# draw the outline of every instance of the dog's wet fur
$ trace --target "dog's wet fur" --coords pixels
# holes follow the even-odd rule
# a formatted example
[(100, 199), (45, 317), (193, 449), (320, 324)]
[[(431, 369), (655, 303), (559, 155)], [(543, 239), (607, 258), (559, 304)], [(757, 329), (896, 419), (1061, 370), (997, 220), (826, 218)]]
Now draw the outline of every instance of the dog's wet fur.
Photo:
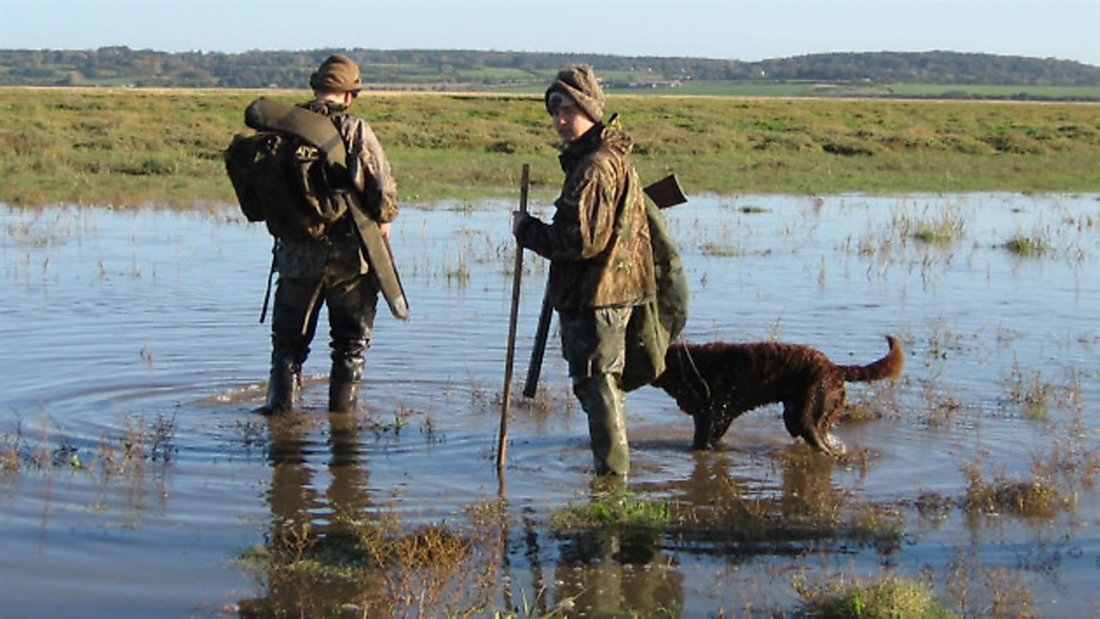
[(693, 449), (709, 449), (717, 444), (737, 417), (760, 406), (782, 402), (784, 423), (792, 437), (800, 437), (817, 450), (832, 456), (843, 455), (845, 447), (830, 431), (843, 414), (846, 402), (845, 382), (867, 382), (900, 377), (904, 366), (904, 354), (897, 338), (886, 335), (889, 351), (884, 357), (867, 365), (837, 365), (821, 352), (809, 346), (774, 342), (744, 343), (715, 342), (702, 344), (673, 343), (666, 353), (666, 369), (652, 384), (674, 397), (680, 409), (694, 418)]

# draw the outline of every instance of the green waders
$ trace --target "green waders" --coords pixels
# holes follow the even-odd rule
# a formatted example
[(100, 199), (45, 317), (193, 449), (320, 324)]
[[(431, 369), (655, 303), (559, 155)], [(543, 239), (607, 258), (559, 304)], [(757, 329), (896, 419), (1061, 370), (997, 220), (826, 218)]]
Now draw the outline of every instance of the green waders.
[(592, 454), (596, 475), (626, 475), (631, 467), (626, 425), (625, 394), (620, 385), (625, 355), (625, 334), (632, 307), (620, 308), (599, 308), (559, 313), (564, 355), (568, 363), (574, 392), (587, 416)]
[(620, 374), (600, 374), (592, 377), (574, 381), (573, 390), (587, 415), (591, 449), (593, 456), (596, 475), (616, 474), (625, 475), (630, 469), (630, 459), (626, 425), (625, 394), (618, 386)]

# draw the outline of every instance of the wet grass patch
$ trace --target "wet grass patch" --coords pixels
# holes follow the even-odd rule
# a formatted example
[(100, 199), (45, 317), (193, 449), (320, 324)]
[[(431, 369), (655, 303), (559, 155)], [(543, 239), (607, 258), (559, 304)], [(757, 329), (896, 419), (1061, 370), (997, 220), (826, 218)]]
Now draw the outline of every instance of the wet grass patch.
[(805, 616), (823, 619), (952, 619), (960, 616), (935, 599), (931, 585), (918, 579), (894, 576), (887, 576), (871, 582), (863, 582), (846, 578), (828, 579), (811, 583), (799, 578), (794, 580), (794, 588), (803, 603)]
[(21, 418), (16, 417), (0, 435), (0, 468), (6, 476), (35, 471), (51, 474), (60, 468), (74, 472), (83, 471), (95, 478), (105, 481), (117, 476), (128, 479), (142, 476), (149, 465), (168, 466), (177, 451), (174, 439), (176, 421), (174, 415), (161, 413), (151, 420), (142, 415), (126, 415), (119, 430), (105, 434), (95, 443), (76, 438), (55, 423), (43, 411), (40, 425), (32, 434), (25, 426)]
[(982, 475), (975, 465), (968, 465), (963, 469), (967, 480), (967, 489), (959, 507), (966, 511), (992, 515), (1008, 513), (1024, 516), (1048, 517), (1060, 510), (1072, 506), (1072, 499), (1064, 495), (1061, 490), (1048, 480), (1040, 478), (1025, 480), (1015, 480), (1002, 477), (994, 477), (991, 481)]
[(1025, 257), (1040, 257), (1048, 253), (1051, 249), (1049, 243), (1043, 238), (1039, 236), (1030, 236), (1022, 234), (1016, 234), (1004, 243), (1003, 247), (1011, 253), (1018, 256)]
[(495, 540), (477, 530), (438, 525), (403, 528), (394, 515), (383, 511), (364, 515), (344, 514), (329, 527), (321, 528), (308, 521), (276, 524), (265, 543), (242, 552), (237, 561), (264, 588), (264, 595), (236, 603), (239, 617), (305, 616), (470, 616), (489, 605), (496, 592), (497, 567), (480, 552), (494, 556)]

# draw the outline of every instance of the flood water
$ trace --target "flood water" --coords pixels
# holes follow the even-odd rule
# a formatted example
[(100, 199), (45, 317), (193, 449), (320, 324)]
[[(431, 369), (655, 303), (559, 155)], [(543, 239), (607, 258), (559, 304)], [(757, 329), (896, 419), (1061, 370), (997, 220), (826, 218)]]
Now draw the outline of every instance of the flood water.
[[(293, 423), (272, 422), (251, 412), (263, 401), (269, 351), (268, 325), (259, 323), (270, 259), (270, 238), (261, 225), (245, 223), (233, 206), (193, 210), (77, 208), (0, 209), (0, 615), (6, 618), (235, 616), (244, 601), (274, 596), (265, 577), (243, 567), (242, 555), (271, 541), (279, 524), (295, 517), (322, 528), (348, 509), (394, 515), (405, 527), (467, 523), (471, 509), (502, 497), (511, 526), (504, 531), (499, 590), (482, 616), (512, 606), (545, 613), (559, 607), (581, 616), (762, 616), (793, 613), (800, 605), (793, 583), (899, 575), (930, 580), (938, 597), (967, 616), (1015, 615), (1021, 608), (1045, 617), (1100, 617), (1100, 490), (1096, 487), (1100, 429), (1100, 195), (986, 195), (865, 197), (698, 196), (666, 213), (693, 289), (687, 341), (776, 339), (813, 345), (840, 363), (868, 363), (885, 353), (884, 333), (898, 336), (906, 350), (906, 374), (893, 384), (850, 385), (851, 403), (875, 413), (868, 422), (841, 422), (835, 433), (861, 459), (838, 462), (810, 454), (786, 434), (776, 407), (739, 418), (715, 452), (690, 452), (692, 424), (661, 391), (645, 387), (627, 397), (633, 468), (628, 489), (645, 498), (705, 509), (737, 493), (744, 499), (776, 499), (794, 510), (864, 504), (902, 528), (900, 543), (885, 547), (845, 535), (761, 545), (662, 538), (640, 554), (551, 533), (552, 514), (585, 499), (591, 480), (586, 421), (571, 399), (555, 333), (551, 336), (540, 383), (549, 405), (538, 407), (520, 397), (546, 275), (542, 259), (525, 255), (506, 468), (502, 485), (494, 463), (505, 367), (514, 257), (508, 202), (404, 207), (391, 239), (413, 314), (404, 324), (380, 309), (361, 393), (362, 412), (351, 422), (327, 418), (327, 336), (321, 328), (308, 364), (302, 416)], [(990, 483), (1047, 480), (1060, 491), (1058, 508), (1043, 516), (962, 508), (975, 476)], [(927, 224), (956, 230), (947, 240), (919, 240), (912, 232)], [(1043, 252), (1025, 256), (1004, 247), (1013, 237), (1037, 241)], [(943, 498), (946, 508), (925, 510), (929, 496)]]

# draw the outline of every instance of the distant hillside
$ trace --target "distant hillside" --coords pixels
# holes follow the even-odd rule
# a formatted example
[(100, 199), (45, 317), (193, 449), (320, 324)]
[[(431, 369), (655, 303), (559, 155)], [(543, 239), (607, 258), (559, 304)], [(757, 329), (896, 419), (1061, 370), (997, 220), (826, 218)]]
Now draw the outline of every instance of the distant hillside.
[[(225, 88), (306, 87), (309, 75), (324, 57), (335, 51), (346, 53), (361, 64), (366, 87), (380, 89), (539, 92), (558, 68), (567, 62), (584, 61), (595, 66), (609, 88), (657, 88), (725, 84), (758, 85), (809, 82), (865, 87), (916, 84), (958, 86), (953, 92), (974, 95), (976, 87), (1021, 87), (1045, 89), (1073, 89), (1067, 97), (1100, 97), (1100, 67), (1064, 60), (937, 51), (922, 52), (830, 53), (748, 62), (732, 60), (672, 57), (635, 57), (606, 55), (444, 50), (368, 50), (255, 51), (235, 54), (195, 52), (173, 53), (115, 47), (88, 50), (0, 50), (0, 86), (105, 86)], [(890, 94), (892, 89), (867, 90), (867, 94)]]

